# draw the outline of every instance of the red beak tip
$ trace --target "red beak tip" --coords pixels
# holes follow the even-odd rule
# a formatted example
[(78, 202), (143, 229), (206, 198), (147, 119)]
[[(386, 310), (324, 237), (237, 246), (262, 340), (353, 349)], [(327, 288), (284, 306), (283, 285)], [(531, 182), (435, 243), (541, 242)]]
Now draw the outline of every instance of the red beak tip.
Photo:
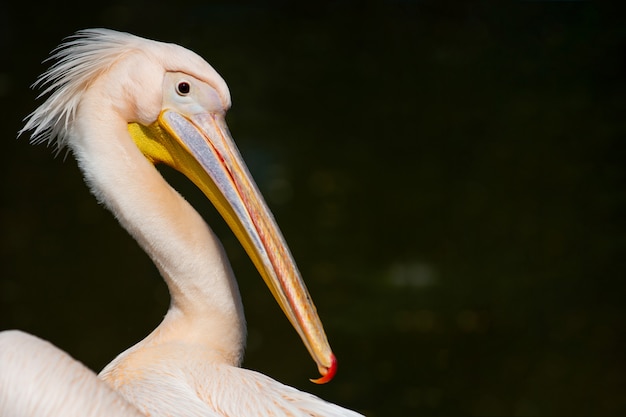
[(330, 367), (325, 369), (321, 370), (322, 377), (315, 379), (310, 379), (311, 382), (318, 384), (323, 384), (327, 383), (332, 380), (335, 375), (337, 371), (337, 361), (334, 355), (335, 354), (331, 354), (331, 363)]

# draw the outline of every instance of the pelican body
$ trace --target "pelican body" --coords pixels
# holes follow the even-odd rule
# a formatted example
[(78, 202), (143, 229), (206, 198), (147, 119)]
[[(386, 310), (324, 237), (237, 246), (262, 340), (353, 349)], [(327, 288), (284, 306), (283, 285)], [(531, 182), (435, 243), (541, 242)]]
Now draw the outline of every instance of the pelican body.
[(105, 29), (80, 30), (53, 53), (54, 64), (34, 83), (48, 99), (28, 117), (21, 134), (30, 130), (33, 143), (47, 142), (71, 150), (93, 195), (104, 204), (153, 260), (170, 290), (171, 304), (161, 324), (147, 337), (115, 358), (98, 376), (49, 343), (18, 331), (0, 332), (0, 415), (18, 416), (216, 416), (354, 416), (358, 414), (282, 384), (262, 374), (240, 368), (245, 338), (245, 320), (237, 284), (221, 244), (201, 217), (163, 178), (154, 165), (163, 162), (182, 172), (204, 192), (235, 233), (317, 365), (322, 377), (313, 382), (323, 383), (333, 378), (337, 364), (314, 306), (281, 233), (245, 165), (223, 120), (231, 102), (227, 85), (217, 72), (198, 55), (177, 45), (163, 43)]

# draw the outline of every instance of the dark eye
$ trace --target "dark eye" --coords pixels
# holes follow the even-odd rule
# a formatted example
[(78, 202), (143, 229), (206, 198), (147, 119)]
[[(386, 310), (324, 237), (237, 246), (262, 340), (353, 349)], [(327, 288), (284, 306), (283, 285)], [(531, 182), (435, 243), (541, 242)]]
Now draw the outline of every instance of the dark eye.
[(177, 92), (178, 94), (183, 96), (189, 94), (190, 90), (190, 85), (188, 82), (182, 81), (184, 82), (179, 82), (176, 87)]

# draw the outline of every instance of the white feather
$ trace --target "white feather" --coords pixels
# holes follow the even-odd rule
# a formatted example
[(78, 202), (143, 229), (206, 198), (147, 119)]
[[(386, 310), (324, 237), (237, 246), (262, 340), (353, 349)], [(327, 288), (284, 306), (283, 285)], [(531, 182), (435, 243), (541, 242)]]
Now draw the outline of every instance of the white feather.
[(7, 417), (138, 417), (143, 415), (105, 383), (97, 378), (96, 374), (48, 342), (31, 335), (18, 331), (2, 331), (0, 335), (0, 416)]
[(122, 33), (104, 29), (86, 29), (78, 32), (57, 48), (48, 60), (56, 61), (47, 71), (43, 73), (33, 85), (33, 88), (44, 88), (38, 97), (46, 96), (51, 93), (50, 97), (35, 111), (29, 115), (25, 125), (19, 134), (32, 130), (31, 139), (33, 143), (47, 142), (50, 144), (56, 139), (57, 150), (61, 150), (67, 143), (67, 132), (69, 127), (75, 119), (76, 110), (84, 92), (88, 89), (90, 83), (128, 53), (141, 47), (143, 39), (127, 33)]

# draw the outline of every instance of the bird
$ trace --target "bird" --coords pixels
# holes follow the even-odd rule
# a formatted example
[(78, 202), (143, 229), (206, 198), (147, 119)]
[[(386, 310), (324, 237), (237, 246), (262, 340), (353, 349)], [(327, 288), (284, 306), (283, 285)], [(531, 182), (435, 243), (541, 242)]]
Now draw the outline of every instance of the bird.
[(106, 207), (152, 259), (167, 285), (171, 303), (162, 321), (147, 337), (120, 354), (97, 375), (51, 343), (16, 329), (0, 332), (0, 415), (186, 416), (339, 416), (354, 417), (362, 415), (288, 386), (258, 372), (241, 368), (246, 332), (242, 303), (235, 277), (220, 241), (197, 211), (162, 176), (155, 165), (163, 163), (181, 172), (204, 193), (234, 232), (317, 365), (321, 377), (311, 381), (324, 384), (334, 377), (338, 366), (315, 307), (282, 234), (233, 141), (224, 118), (232, 103), (228, 86), (218, 72), (199, 55), (179, 45), (143, 38), (132, 34), (102, 28), (80, 30), (64, 40), (48, 58), (54, 62), (34, 83), (46, 100), (26, 118), (18, 136), (29, 132), (32, 144), (46, 143), (58, 153), (66, 149), (73, 155), (93, 196)]

